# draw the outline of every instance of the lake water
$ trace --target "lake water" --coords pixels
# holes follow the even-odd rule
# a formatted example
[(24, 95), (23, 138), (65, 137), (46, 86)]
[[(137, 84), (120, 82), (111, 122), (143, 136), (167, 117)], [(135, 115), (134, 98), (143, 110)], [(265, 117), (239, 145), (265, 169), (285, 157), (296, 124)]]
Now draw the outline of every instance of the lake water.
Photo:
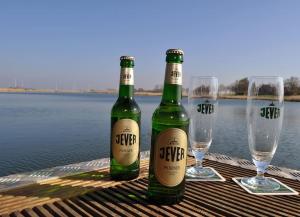
[[(2, 94), (0, 96), (0, 176), (46, 168), (105, 157), (109, 157), (110, 114), (110, 110), (117, 96), (92, 94)], [(240, 100), (219, 100), (218, 116), (214, 133), (214, 138), (209, 152), (215, 152), (242, 158), (250, 159), (248, 146), (245, 114), (246, 110), (246, 101)], [(283, 127), (279, 147), (271, 164), (297, 169), (300, 169), (300, 162), (298, 157), (300, 153), (300, 103), (286, 102)], [(142, 150), (150, 150), (151, 117), (154, 110), (160, 102), (160, 97), (144, 97), (138, 96), (136, 99), (142, 111)]]

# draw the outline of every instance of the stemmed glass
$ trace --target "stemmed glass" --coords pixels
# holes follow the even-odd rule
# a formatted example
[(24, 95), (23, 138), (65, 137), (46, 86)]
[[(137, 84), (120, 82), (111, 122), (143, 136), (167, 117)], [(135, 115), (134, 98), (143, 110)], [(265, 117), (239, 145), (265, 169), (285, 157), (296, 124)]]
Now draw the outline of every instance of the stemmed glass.
[(284, 107), (284, 90), (283, 79), (280, 77), (252, 77), (249, 82), (247, 102), (247, 116), (248, 138), (249, 147), (252, 157), (252, 159), (257, 169), (257, 176), (253, 177), (248, 177), (242, 178), (241, 183), (247, 187), (257, 190), (266, 191), (273, 191), (280, 188), (279, 184), (271, 179), (263, 176), (272, 159), (277, 147), (282, 126)]
[(217, 109), (217, 104), (218, 82), (217, 78), (213, 77), (205, 77), (195, 76), (191, 78), (189, 89), (188, 98), (188, 108), (190, 117), (189, 138), (191, 149), (196, 161), (195, 166), (189, 167), (186, 172), (187, 176), (195, 177), (200, 178), (206, 178), (214, 176), (215, 173), (210, 168), (206, 168), (202, 166), (202, 161), (212, 142), (212, 133), (214, 122), (216, 117)]

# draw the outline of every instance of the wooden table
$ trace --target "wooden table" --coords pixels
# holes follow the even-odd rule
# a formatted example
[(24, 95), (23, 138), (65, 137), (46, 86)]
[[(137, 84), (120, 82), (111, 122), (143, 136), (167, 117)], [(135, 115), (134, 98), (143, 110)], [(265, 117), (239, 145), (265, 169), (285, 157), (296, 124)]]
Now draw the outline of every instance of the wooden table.
[[(232, 177), (251, 176), (255, 176), (255, 171), (210, 160), (205, 160), (204, 165), (213, 167), (223, 176), (226, 178), (227, 182), (187, 182), (185, 196), (183, 202), (170, 206), (160, 206), (149, 204), (145, 196), (147, 188), (147, 177), (148, 161), (144, 159), (141, 163), (141, 174), (139, 178), (135, 180), (118, 182), (109, 180), (108, 168), (97, 171), (85, 173), (73, 176), (45, 181), (28, 186), (0, 193), (0, 215), (5, 216), (300, 216), (300, 196), (256, 196), (247, 193), (231, 180)], [(297, 191), (300, 191), (300, 182), (296, 180), (292, 180), (279, 177), (275, 177), (279, 180), (293, 188)], [(194, 163), (194, 158), (189, 158), (188, 163), (190, 165)]]

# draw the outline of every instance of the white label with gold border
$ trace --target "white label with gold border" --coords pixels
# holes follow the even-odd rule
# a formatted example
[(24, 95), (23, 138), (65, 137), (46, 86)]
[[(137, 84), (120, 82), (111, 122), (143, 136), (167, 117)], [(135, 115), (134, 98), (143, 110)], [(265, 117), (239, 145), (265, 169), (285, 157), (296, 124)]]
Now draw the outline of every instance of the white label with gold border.
[(139, 127), (136, 121), (129, 119), (121, 119), (116, 122), (113, 127), (112, 134), (112, 146), (113, 156), (116, 161), (120, 164), (124, 166), (128, 166), (135, 162), (137, 160), (139, 152)]
[(162, 131), (157, 137), (155, 145), (154, 162), (154, 170), (156, 179), (163, 185), (168, 187), (172, 187), (176, 186), (182, 182), (184, 178), (185, 174), (186, 167), (187, 145), (187, 137), (186, 132), (182, 130), (177, 128), (169, 128), (169, 129)]

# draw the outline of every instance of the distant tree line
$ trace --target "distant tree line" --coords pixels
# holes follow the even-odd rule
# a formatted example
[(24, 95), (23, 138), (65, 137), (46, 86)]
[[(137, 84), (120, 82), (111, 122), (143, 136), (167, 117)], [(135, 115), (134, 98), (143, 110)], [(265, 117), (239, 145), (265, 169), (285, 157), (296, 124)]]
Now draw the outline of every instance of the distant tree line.
[[(245, 95), (247, 95), (249, 82), (247, 78), (242, 78), (244, 79), (237, 80), (233, 83), (229, 85), (220, 84), (219, 86), (219, 90), (220, 94)], [(287, 96), (296, 95), (300, 95), (300, 78), (296, 77), (290, 77), (284, 81), (284, 87), (285, 95)], [(271, 85), (263, 85), (259, 90), (261, 94), (267, 95), (273, 92), (275, 88), (270, 86)], [(162, 92), (163, 88), (163, 85), (155, 85), (155, 87), (151, 90), (146, 90), (142, 88), (135, 89), (135, 91), (143, 92), (144, 91), (151, 92), (155, 93)], [(187, 93), (188, 89), (189, 88), (183, 88), (183, 92)]]
[(285, 80), (285, 88), (284, 86), (285, 94), (286, 96), (295, 95), (300, 95), (300, 79), (297, 77), (292, 77), (290, 78)]
[(137, 92), (150, 92), (157, 93), (162, 92), (162, 90), (163, 86), (161, 85), (155, 85), (155, 87), (154, 88), (150, 90), (142, 88), (135, 88), (134, 91)]
[[(155, 85), (153, 89), (150, 90), (141, 88), (134, 89), (136, 93), (137, 92), (146, 92), (159, 93), (163, 92), (163, 85)], [(184, 92), (187, 92), (188, 90), (188, 88), (182, 88), (183, 93)]]
[[(297, 77), (292, 77), (290, 78), (285, 80), (284, 83), (284, 87), (285, 95), (287, 96), (296, 95), (300, 95), (300, 79)], [(249, 82), (247, 78), (243, 78), (243, 79), (235, 81), (235, 82), (227, 87), (228, 88), (236, 95), (247, 95)], [(269, 85), (263, 85), (260, 89), (260, 93), (266, 95), (267, 95), (274, 91), (274, 88)]]
[(231, 91), (235, 94), (238, 95), (247, 95), (248, 87), (249, 82), (247, 78), (244, 78), (240, 80), (237, 80), (231, 85), (230, 86)]

